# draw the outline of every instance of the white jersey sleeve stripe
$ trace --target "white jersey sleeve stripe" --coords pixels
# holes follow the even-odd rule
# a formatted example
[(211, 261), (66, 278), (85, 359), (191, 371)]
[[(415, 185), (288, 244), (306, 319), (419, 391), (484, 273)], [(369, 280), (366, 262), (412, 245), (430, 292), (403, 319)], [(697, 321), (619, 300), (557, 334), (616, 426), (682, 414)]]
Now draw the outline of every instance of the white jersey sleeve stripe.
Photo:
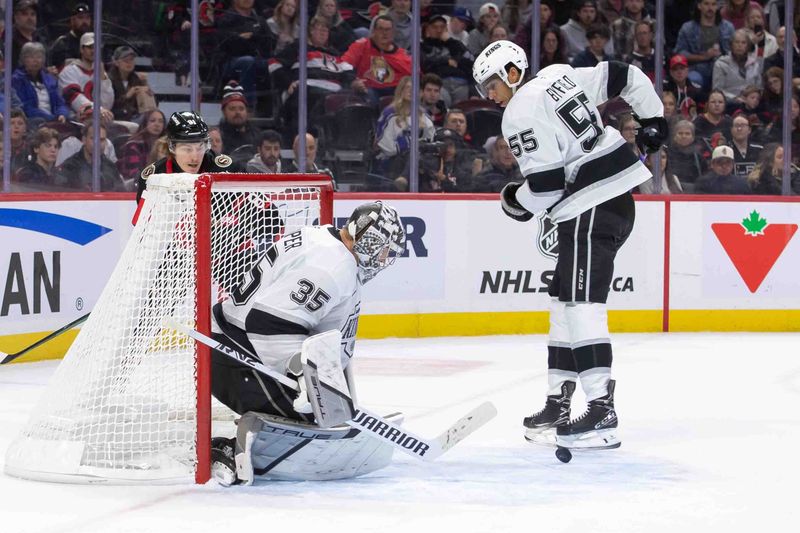
[(293, 341), (300, 340), (301, 342), (307, 338), (307, 335), (299, 334), (276, 334), (266, 335), (251, 333), (249, 335), (252, 341), (266, 342), (271, 341)]
[(300, 352), (303, 341), (308, 337), (297, 335), (287, 335), (265, 336), (255, 335), (248, 333), (248, 338), (262, 362), (264, 364), (273, 368), (279, 372), (284, 373), (286, 361), (296, 354)]
[(517, 189), (516, 196), (517, 201), (531, 213), (536, 214), (549, 208), (558, 202), (561, 198), (563, 194), (563, 190), (535, 193), (530, 190), (529, 186), (522, 186)]

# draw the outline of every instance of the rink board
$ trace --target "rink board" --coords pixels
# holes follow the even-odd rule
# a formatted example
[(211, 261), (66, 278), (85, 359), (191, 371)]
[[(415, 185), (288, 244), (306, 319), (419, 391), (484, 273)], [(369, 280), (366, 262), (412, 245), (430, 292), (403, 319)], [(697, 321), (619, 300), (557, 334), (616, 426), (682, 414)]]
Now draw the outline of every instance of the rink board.
[[(496, 198), (491, 195), (466, 195), (458, 199), (438, 196), (407, 196), (390, 198), (403, 217), (408, 233), (407, 254), (365, 287), (359, 329), (361, 337), (513, 334), (547, 332), (549, 297), (546, 286), (554, 271), (556, 251), (548, 248), (551, 226), (539, 219), (523, 224), (502, 215)], [(663, 203), (643, 202), (638, 206), (637, 226), (619, 255), (609, 300), (611, 326), (619, 331), (661, 331), (662, 317), (664, 248)], [(334, 215), (342, 220), (365, 198), (359, 194), (357, 199), (336, 199)]]
[[(800, 220), (800, 202), (796, 199), (773, 198), (770, 202), (756, 197), (738, 201), (720, 198), (715, 201), (670, 201), (669, 306), (669, 331), (800, 331), (800, 277), (797, 273), (800, 266), (800, 236), (797, 231)], [(763, 226), (763, 235), (747, 231), (742, 223), (751, 219), (754, 213)]]
[[(795, 272), (800, 262), (800, 237), (794, 231), (800, 218), (800, 203), (794, 198), (668, 197), (638, 197), (635, 229), (618, 256), (609, 299), (609, 321), (612, 331), (800, 331), (800, 280)], [(341, 194), (335, 196), (334, 212), (339, 226), (357, 204), (379, 198), (391, 201), (402, 215), (408, 235), (408, 253), (365, 287), (359, 336), (365, 338), (538, 333), (547, 332), (547, 283), (555, 266), (554, 228), (541, 219), (521, 224), (502, 215), (496, 195)], [(77, 195), (0, 195), (0, 297), (0, 350), (12, 353), (91, 310), (130, 233), (133, 197), (123, 194), (85, 194)], [(735, 229), (754, 212), (767, 223), (765, 235), (746, 238)], [(28, 360), (62, 355), (72, 338), (69, 334), (24, 358)], [(750, 258), (768, 257), (769, 265), (751, 264)]]
[[(131, 232), (131, 218), (135, 205), (129, 195), (87, 194), (60, 194), (47, 201), (45, 196), (25, 195), (0, 195), (0, 286), (0, 351), (13, 353), (28, 346), (40, 338), (91, 311), (112, 271)], [(77, 333), (75, 329), (28, 353), (24, 360), (34, 360), (64, 354)]]

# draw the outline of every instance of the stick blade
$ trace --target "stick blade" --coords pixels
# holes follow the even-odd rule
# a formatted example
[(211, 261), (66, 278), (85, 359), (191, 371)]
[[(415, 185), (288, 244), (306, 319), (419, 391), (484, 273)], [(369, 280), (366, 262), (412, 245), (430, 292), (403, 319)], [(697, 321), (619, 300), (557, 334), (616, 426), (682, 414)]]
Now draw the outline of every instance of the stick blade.
[(488, 401), (483, 403), (468, 413), (460, 419), (452, 426), (437, 438), (441, 449), (442, 454), (457, 444), (462, 440), (494, 418), (497, 414), (497, 410), (492, 402)]

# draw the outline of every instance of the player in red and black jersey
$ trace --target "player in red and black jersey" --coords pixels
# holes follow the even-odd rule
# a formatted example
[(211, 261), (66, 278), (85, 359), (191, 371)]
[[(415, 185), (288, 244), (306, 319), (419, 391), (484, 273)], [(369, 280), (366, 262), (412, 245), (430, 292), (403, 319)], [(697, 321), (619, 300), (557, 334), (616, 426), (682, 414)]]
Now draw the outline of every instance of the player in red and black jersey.
[(210, 149), (209, 128), (200, 115), (191, 111), (172, 113), (166, 128), (169, 142), (169, 155), (145, 168), (137, 181), (137, 192), (136, 201), (139, 202), (146, 187), (146, 179), (153, 174), (189, 173), (198, 174), (209, 172), (230, 172), (232, 161), (230, 157), (223, 154), (217, 155)]
[[(239, 280), (239, 276), (255, 263), (267, 247), (283, 233), (284, 223), (278, 208), (268, 193), (253, 191), (244, 191), (226, 199), (227, 206), (214, 215), (217, 219), (212, 227), (215, 255), (212, 259), (212, 269), (215, 280), (223, 291), (230, 290)], [(189, 111), (173, 113), (167, 125), (167, 134), (169, 141), (169, 155), (145, 168), (138, 179), (137, 196), (138, 207), (133, 219), (135, 226), (145, 201), (142, 196), (146, 188), (148, 178), (155, 174), (189, 173), (194, 174), (236, 172), (235, 166), (229, 156), (215, 153), (210, 149), (209, 130), (207, 125), (199, 114)], [(241, 271), (229, 272), (217, 266), (232, 254), (240, 255), (239, 264), (244, 265)]]

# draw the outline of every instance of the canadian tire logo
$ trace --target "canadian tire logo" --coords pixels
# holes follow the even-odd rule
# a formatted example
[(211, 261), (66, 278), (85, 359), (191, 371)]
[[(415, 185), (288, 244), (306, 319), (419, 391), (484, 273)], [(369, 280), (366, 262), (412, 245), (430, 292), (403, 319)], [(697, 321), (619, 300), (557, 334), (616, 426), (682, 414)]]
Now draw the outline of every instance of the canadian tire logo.
[(775, 264), (798, 229), (798, 224), (778, 224), (770, 223), (754, 210), (740, 223), (715, 223), (711, 225), (712, 230), (751, 293), (755, 293)]
[(558, 258), (558, 242), (557, 225), (552, 222), (546, 212), (537, 216), (539, 223), (539, 229), (537, 237), (537, 248), (543, 256), (557, 260)]

